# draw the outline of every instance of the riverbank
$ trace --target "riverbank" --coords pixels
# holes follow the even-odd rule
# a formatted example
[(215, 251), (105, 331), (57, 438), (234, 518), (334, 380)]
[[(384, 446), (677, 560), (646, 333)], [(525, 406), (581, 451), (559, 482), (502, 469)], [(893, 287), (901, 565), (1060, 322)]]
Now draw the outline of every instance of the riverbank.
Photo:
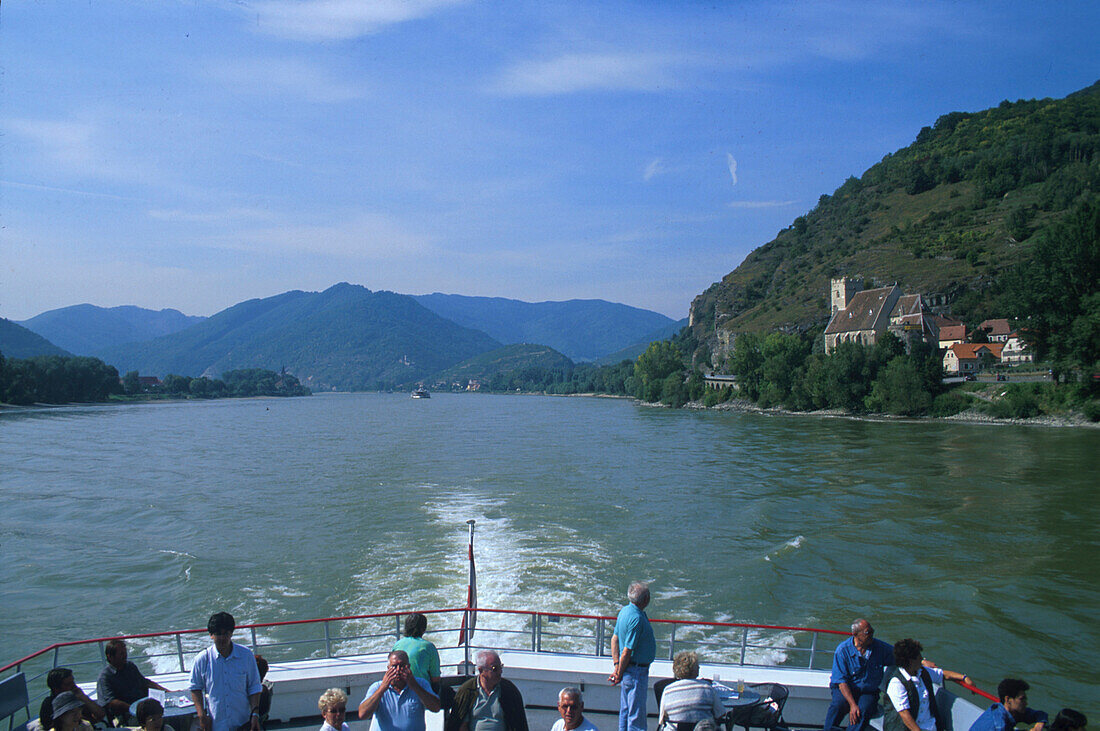
[[(879, 421), (924, 423), (941, 421), (996, 425), (1015, 425), (1053, 427), (1079, 427), (1100, 429), (1100, 422), (1092, 422), (1085, 415), (1078, 412), (1069, 412), (1064, 415), (1042, 415), (1025, 419), (998, 418), (974, 409), (944, 417), (920, 416), (894, 416), (885, 414), (857, 413), (836, 409), (829, 409), (813, 411), (798, 411), (774, 407), (764, 408), (744, 399), (732, 399), (709, 407), (698, 401), (692, 401), (685, 404), (683, 408), (698, 410), (730, 411), (768, 415), (821, 417)], [(639, 402), (643, 405), (669, 408), (657, 403)]]

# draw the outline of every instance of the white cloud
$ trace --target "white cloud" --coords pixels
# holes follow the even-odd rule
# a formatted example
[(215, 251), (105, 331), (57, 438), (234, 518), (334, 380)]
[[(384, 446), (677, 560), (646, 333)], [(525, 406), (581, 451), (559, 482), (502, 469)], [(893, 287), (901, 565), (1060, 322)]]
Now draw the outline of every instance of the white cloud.
[(643, 179), (648, 182), (649, 181), (656, 176), (664, 172), (663, 162), (661, 158), (655, 158), (647, 165), (643, 174)]
[(177, 209), (151, 209), (146, 214), (151, 218), (159, 221), (189, 223), (222, 223), (237, 220), (263, 220), (273, 218), (273, 212), (264, 209), (246, 208), (239, 207), (216, 211), (188, 211)]
[(766, 200), (762, 201), (732, 201), (727, 204), (729, 208), (742, 209), (757, 209), (783, 207), (795, 204), (798, 201), (790, 200)]
[(737, 176), (737, 162), (731, 153), (727, 153), (727, 162), (733, 185), (736, 185), (738, 181)]
[(361, 86), (338, 79), (328, 70), (316, 64), (298, 58), (256, 58), (208, 63), (206, 70), (207, 76), (240, 95), (272, 96), (280, 98), (291, 95), (310, 101), (322, 103), (336, 103), (354, 100), (365, 96), (365, 89)]
[(673, 57), (667, 55), (623, 52), (619, 53), (572, 53), (545, 60), (522, 62), (505, 71), (489, 88), (493, 92), (506, 95), (552, 95), (601, 90), (620, 91), (655, 91), (675, 87), (676, 82), (669, 72), (674, 63)]
[(8, 132), (18, 136), (41, 149), (52, 160), (68, 167), (89, 163), (94, 157), (94, 140), (98, 131), (94, 125), (83, 121), (15, 118), (4, 120), (1, 126)]
[(263, 32), (289, 39), (308, 41), (346, 40), (374, 33), (387, 26), (421, 18), (466, 0), (315, 0), (311, 2), (296, 0), (271, 0), (246, 6), (249, 15), (255, 19), (255, 26)]

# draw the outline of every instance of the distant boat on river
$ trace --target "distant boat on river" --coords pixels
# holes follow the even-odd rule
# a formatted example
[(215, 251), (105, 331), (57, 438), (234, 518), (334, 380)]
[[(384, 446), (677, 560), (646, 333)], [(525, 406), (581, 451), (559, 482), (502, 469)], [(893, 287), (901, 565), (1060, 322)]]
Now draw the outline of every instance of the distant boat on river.
[(430, 398), (430, 392), (422, 386), (419, 386), (412, 392), (411, 397), (414, 399), (426, 399)]

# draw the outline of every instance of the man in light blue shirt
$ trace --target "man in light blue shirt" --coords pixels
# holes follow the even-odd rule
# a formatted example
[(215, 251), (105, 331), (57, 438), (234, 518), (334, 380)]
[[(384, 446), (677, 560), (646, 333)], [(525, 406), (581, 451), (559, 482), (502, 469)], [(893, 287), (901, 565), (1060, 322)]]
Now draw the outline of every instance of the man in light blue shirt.
[(235, 619), (225, 611), (210, 616), (208, 630), (214, 644), (197, 655), (193, 663), (190, 681), (191, 694), (202, 731), (234, 731), (244, 724), (250, 723), (252, 731), (260, 731), (258, 707), (262, 688), (255, 656), (250, 649), (232, 642), (231, 638), (235, 627)]
[(628, 604), (619, 612), (611, 644), (611, 653), (615, 666), (609, 678), (610, 684), (621, 686), (619, 722), (619, 731), (647, 731), (646, 701), (649, 667), (655, 658), (656, 650), (655, 638), (645, 610), (650, 600), (649, 584), (637, 581), (630, 584), (628, 591)]
[(439, 699), (431, 689), (428, 681), (412, 675), (408, 656), (404, 651), (396, 650), (389, 654), (387, 669), (383, 679), (372, 684), (358, 709), (360, 719), (374, 719), (378, 731), (426, 731), (425, 709), (434, 713), (439, 711), (441, 707)]

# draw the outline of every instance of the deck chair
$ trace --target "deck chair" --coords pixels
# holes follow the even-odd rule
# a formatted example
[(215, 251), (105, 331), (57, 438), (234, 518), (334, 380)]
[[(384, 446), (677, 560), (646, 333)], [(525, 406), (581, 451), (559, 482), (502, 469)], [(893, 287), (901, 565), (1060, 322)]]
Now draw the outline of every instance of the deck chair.
[(789, 689), (784, 685), (776, 683), (747, 684), (748, 689), (758, 693), (761, 697), (761, 702), (755, 705), (735, 712), (729, 716), (727, 721), (728, 727), (732, 731), (733, 726), (743, 726), (747, 731), (751, 728), (760, 728), (772, 731), (782, 725), (782, 713), (789, 694)]
[(6, 719), (8, 722), (7, 726), (9, 731), (25, 731), (27, 723), (15, 724), (15, 716), (22, 708), (29, 715), (29, 698), (24, 673), (18, 673), (0, 682), (0, 722)]

